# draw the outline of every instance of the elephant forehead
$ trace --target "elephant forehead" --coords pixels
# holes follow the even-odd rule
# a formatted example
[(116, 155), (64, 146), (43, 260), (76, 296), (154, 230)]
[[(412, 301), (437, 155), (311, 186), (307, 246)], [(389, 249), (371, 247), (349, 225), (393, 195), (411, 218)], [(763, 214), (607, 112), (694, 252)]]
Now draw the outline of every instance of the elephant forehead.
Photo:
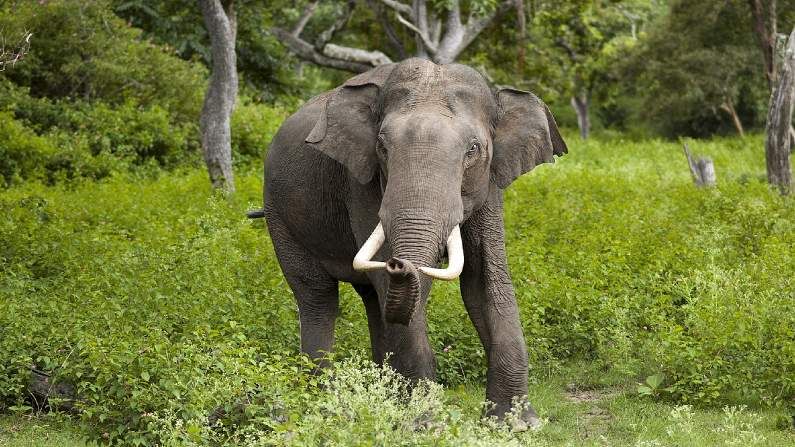
[(442, 92), (444, 88), (444, 82), (443, 67), (432, 62), (418, 59), (411, 59), (395, 67), (385, 87), (384, 98), (386, 108), (392, 110), (397, 108), (403, 111), (412, 110), (420, 106), (427, 106), (435, 104), (443, 108), (448, 108)]
[(409, 112), (421, 108), (430, 108), (455, 115), (462, 114), (485, 114), (484, 118), (489, 116), (496, 110), (490, 89), (481, 75), (469, 67), (457, 64), (449, 65), (439, 65), (423, 59), (410, 59), (395, 67), (384, 89), (383, 98), (383, 108), (387, 111)]

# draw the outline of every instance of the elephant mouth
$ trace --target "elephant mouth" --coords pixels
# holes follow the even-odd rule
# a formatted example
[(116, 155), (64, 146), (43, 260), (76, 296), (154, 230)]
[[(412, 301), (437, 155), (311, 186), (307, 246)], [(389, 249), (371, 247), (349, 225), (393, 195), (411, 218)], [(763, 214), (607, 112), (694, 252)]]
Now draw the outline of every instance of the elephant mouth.
[[(420, 266), (416, 267), (418, 271), (432, 278), (446, 281), (455, 280), (462, 273), (464, 262), (463, 245), (459, 225), (456, 225), (452, 230), (446, 242), (448, 257), (448, 266), (445, 268), (436, 268), (428, 266)], [(385, 270), (389, 273), (389, 269), (388, 262), (373, 261), (372, 258), (382, 246), (385, 240), (383, 225), (379, 223), (355, 256), (353, 262), (353, 270), (361, 272)]]
[(389, 276), (390, 280), (385, 303), (385, 322), (409, 325), (421, 293), (420, 272), (429, 278), (444, 280), (454, 280), (461, 274), (464, 262), (463, 247), (459, 225), (454, 226), (447, 240), (448, 266), (444, 268), (436, 268), (429, 266), (415, 266), (410, 260), (394, 257), (385, 262), (373, 261), (372, 258), (385, 242), (385, 236), (382, 224), (380, 222), (354, 258), (353, 265), (354, 270), (361, 272), (384, 270)]

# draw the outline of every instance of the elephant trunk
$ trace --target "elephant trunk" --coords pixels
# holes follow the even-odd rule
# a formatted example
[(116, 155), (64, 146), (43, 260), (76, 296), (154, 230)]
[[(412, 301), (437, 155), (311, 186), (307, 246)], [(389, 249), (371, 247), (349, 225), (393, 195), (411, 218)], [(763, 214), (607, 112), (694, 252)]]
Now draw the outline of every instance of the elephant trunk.
[(419, 273), (413, 263), (408, 260), (392, 257), (386, 264), (386, 271), (390, 277), (385, 306), (385, 318), (388, 323), (395, 323), (408, 325), (414, 312), (421, 293)]
[[(387, 322), (408, 325), (416, 310), (423, 307), (432, 283), (433, 274), (443, 252), (453, 222), (446, 218), (427, 211), (403, 209), (398, 215), (393, 215), (389, 221), (387, 233), (393, 257), (387, 262), (386, 269), (390, 279), (385, 309), (385, 318)], [(457, 272), (453, 272), (453, 278), (457, 276)]]

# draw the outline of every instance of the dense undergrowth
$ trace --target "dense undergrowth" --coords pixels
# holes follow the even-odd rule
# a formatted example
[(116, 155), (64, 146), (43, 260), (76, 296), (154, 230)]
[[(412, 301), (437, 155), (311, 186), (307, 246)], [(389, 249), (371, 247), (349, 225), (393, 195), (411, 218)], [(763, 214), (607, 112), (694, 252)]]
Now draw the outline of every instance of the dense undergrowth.
[[(0, 371), (0, 411), (24, 411), (31, 406), (25, 389), (32, 364), (77, 387), (79, 417), (98, 439), (137, 444), (170, 439), (254, 441), (268, 444), (294, 435), (310, 444), (321, 438), (345, 442), (344, 428), (353, 420), (368, 421), (357, 429), (374, 431), (400, 399), (382, 399), (345, 410), (338, 405), (298, 357), (297, 311), (274, 257), (263, 222), (246, 220), (243, 211), (261, 205), (261, 166), (244, 165), (238, 175), (238, 193), (230, 199), (211, 194), (204, 170), (191, 168), (112, 174), (100, 181), (75, 180), (52, 185), (31, 181), (0, 191)], [(760, 137), (691, 142), (692, 150), (714, 157), (719, 180), (717, 189), (694, 189), (679, 145), (657, 141), (634, 142), (608, 136), (583, 143), (572, 139), (570, 154), (521, 178), (505, 192), (508, 254), (535, 378), (559, 375), (562, 363), (576, 358), (620, 382), (633, 383), (654, 377), (644, 391), (649, 397), (703, 405), (739, 404), (789, 406), (795, 397), (795, 298), (793, 294), (795, 229), (795, 202), (770, 190), (764, 181)], [(485, 356), (453, 284), (435, 284), (429, 308), (429, 331), (443, 385), (478, 384), (485, 382)], [(341, 314), (337, 324), (337, 356), (366, 356), (369, 344), (363, 308), (350, 286), (342, 285)], [(417, 436), (440, 420), (457, 430), (489, 430), (489, 435), (469, 432), (467, 440), (506, 436), (503, 428), (449, 422), (455, 409), (439, 397), (436, 408), (416, 410), (430, 415)], [(383, 442), (409, 432), (395, 421)], [(225, 428), (210, 428), (206, 417), (215, 413)]]

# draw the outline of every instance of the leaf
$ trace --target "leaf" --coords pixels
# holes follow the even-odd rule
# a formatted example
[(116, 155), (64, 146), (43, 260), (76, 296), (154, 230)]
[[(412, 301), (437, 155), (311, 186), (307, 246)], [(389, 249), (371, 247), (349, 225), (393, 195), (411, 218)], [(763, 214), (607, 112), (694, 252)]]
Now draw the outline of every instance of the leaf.
[(150, 378), (150, 376), (148, 372), (147, 371), (143, 371), (141, 374), (141, 378), (145, 381), (148, 382)]
[(646, 383), (653, 389), (658, 389), (662, 384), (664, 381), (664, 375), (660, 373), (646, 377)]
[(638, 394), (646, 396), (647, 395), (651, 395), (653, 391), (652, 389), (648, 387), (643, 385), (639, 385), (637, 389)]

